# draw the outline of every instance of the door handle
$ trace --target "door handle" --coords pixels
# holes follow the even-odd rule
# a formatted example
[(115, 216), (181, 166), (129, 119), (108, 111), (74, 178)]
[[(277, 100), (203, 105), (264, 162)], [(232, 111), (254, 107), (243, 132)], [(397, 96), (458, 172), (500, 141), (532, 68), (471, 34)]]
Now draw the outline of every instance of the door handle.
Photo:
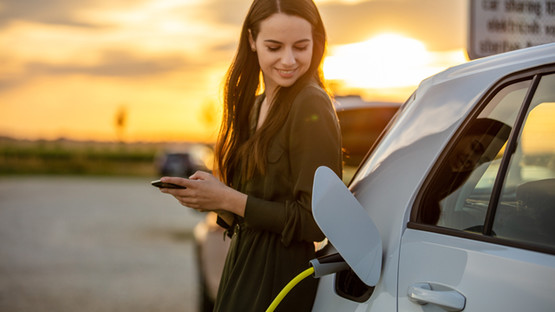
[(466, 298), (459, 292), (445, 286), (428, 283), (417, 283), (410, 286), (407, 293), (408, 299), (417, 304), (424, 305), (430, 303), (438, 306), (447, 311), (461, 311), (464, 309), (466, 302)]

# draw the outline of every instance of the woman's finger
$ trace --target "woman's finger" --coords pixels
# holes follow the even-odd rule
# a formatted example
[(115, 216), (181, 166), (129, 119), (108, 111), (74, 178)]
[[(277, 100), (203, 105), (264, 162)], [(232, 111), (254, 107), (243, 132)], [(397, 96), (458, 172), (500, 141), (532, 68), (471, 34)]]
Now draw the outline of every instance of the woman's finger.
[(160, 179), (162, 182), (175, 184), (181, 186), (188, 188), (192, 186), (189, 179), (187, 179), (179, 177), (163, 177)]
[(196, 171), (196, 172), (188, 178), (191, 180), (207, 180), (213, 177), (213, 175), (207, 172), (201, 171)]

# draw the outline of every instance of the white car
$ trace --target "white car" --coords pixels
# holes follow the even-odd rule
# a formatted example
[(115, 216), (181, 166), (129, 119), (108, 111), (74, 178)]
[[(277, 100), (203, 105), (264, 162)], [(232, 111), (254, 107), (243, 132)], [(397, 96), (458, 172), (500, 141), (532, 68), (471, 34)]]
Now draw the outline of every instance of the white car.
[(315, 176), (312, 208), (315, 219), (328, 238), (328, 244), (318, 253), (322, 255), (338, 252), (351, 268), (321, 277), (313, 311), (474, 311), (478, 312), (513, 311), (555, 312), (555, 44), (547, 44), (476, 60), (449, 69), (425, 80), (402, 107), (362, 163), (348, 188), (328, 169), (320, 167)]

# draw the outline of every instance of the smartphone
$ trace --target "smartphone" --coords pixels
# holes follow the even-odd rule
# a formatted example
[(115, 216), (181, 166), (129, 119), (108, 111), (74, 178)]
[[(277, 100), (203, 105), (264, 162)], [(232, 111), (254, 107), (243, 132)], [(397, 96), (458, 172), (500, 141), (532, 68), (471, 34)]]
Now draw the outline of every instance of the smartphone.
[(178, 185), (171, 183), (163, 182), (159, 180), (154, 180), (156, 181), (151, 181), (151, 184), (156, 187), (161, 188), (180, 189), (186, 189), (186, 187)]

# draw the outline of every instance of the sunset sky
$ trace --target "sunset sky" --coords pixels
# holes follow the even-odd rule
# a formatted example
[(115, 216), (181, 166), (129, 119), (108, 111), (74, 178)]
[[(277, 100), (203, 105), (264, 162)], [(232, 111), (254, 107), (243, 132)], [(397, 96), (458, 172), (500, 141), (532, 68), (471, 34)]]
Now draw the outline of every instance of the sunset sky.
[[(0, 0), (0, 135), (31, 139), (55, 139), (61, 137), (82, 140), (118, 140), (116, 119), (119, 113), (125, 118), (120, 137), (127, 141), (213, 141), (219, 125), (222, 79), (235, 51), (241, 23), (252, 0)], [(450, 66), (465, 62), (468, 8), (466, 0), (316, 0), (328, 32), (328, 55), (324, 68), (326, 77), (338, 94), (360, 94), (368, 101), (404, 101), (421, 80)]]

